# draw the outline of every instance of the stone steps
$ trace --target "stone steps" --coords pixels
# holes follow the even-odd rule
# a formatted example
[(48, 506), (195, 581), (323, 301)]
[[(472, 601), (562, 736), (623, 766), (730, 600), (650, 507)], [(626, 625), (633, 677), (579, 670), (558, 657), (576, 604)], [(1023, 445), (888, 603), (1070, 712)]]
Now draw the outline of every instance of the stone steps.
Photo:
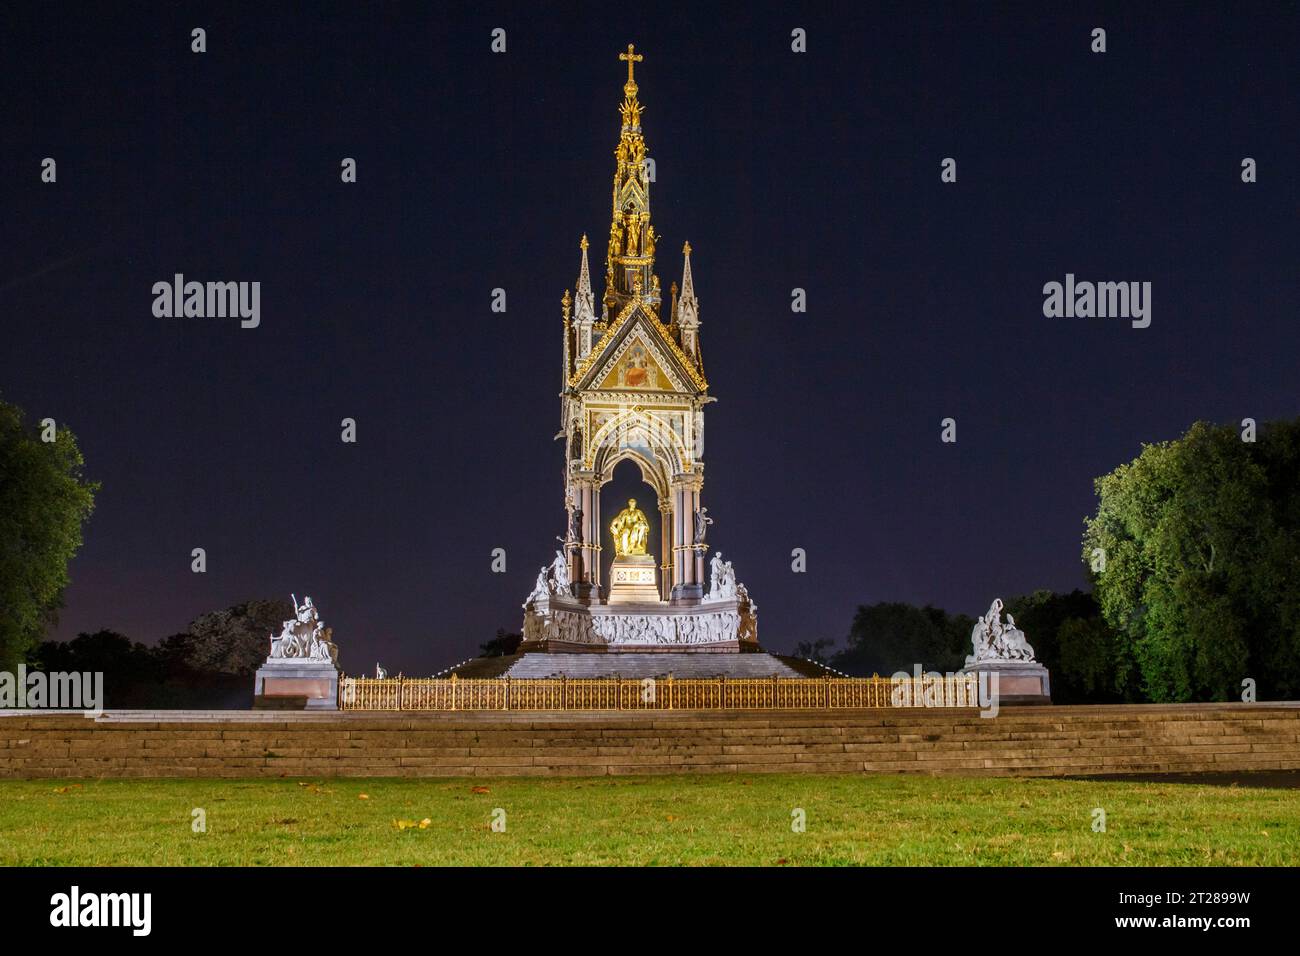
[(547, 678), (563, 676), (572, 679), (607, 678), (620, 677), (631, 680), (640, 680), (648, 677), (662, 679), (671, 674), (677, 679), (742, 678), (796, 678), (805, 676), (775, 656), (764, 652), (730, 653), (649, 652), (625, 653), (563, 653), (529, 652), (520, 656), (503, 675), (513, 678)]
[(526, 713), (502, 712), (450, 713), (113, 712), (92, 720), (74, 714), (0, 713), (0, 777), (145, 777), (588, 775), (648, 773), (779, 772), (1067, 775), (1300, 769), (1300, 706), (1284, 704), (1014, 708), (988, 720), (971, 709)]

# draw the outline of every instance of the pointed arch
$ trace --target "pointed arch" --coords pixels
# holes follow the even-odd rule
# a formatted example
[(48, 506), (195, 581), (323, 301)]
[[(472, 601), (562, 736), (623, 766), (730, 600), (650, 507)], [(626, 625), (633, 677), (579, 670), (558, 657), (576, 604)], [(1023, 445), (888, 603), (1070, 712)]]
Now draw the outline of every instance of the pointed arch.
[(662, 499), (667, 497), (674, 476), (684, 471), (689, 458), (681, 439), (669, 424), (640, 408), (623, 409), (602, 425), (587, 443), (584, 467), (608, 477), (619, 462), (629, 458), (637, 462), (644, 479)]

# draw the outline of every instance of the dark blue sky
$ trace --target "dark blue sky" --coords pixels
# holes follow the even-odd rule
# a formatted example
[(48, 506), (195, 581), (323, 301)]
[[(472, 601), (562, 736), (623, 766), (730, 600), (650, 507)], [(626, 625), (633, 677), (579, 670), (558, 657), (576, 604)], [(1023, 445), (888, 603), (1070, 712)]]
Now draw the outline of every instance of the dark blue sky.
[[(978, 614), (994, 596), (1082, 586), (1081, 523), (1094, 506), (1092, 479), (1196, 421), (1297, 415), (1298, 17), (1290, 4), (1040, 10), (1034, 5), (648, 5), (554, 9), (492, 4), (445, 11), (386, 5), (286, 8), (137, 5), (94, 16), (79, 5), (23, 5), (3, 13), (0, 172), (0, 394), (36, 419), (49, 416), (75, 430), (100, 491), (57, 634), (109, 627), (147, 641), (181, 630), (198, 614), (254, 597), (311, 593), (334, 629), (346, 667), (427, 673), (469, 656), (500, 627), (519, 628), (522, 601), (563, 527), (559, 426), (560, 296), (578, 274), (578, 236), (607, 230), (625, 46), (635, 42), (647, 140), (658, 169), (652, 197), (663, 285), (680, 278), (682, 240), (691, 240), (709, 385), (704, 501), (717, 521), (710, 534), (760, 604), (760, 640), (780, 652), (802, 639), (843, 638), (857, 604), (896, 599)], [(261, 281), (261, 328), (243, 331), (236, 320), (154, 318), (151, 285), (178, 272), (195, 279)], [(1120, 319), (1044, 319), (1042, 286), (1070, 272), (1082, 279), (1152, 282), (1152, 327), (1137, 331)], [(339, 182), (342, 157), (358, 159), (359, 183)], [(58, 184), (39, 182), (42, 157), (58, 159)], [(957, 418), (958, 443), (940, 444), (940, 419)], [(342, 417), (358, 420), (358, 444), (339, 442)], [(192, 27), (208, 29), (208, 53), (190, 53)], [(940, 160), (957, 158), (958, 183), (940, 183)], [(1094, 26), (1108, 29), (1108, 53), (1089, 52)], [(207, 549), (208, 573), (190, 573), (191, 548)], [(507, 29), (508, 53), (490, 53), (490, 30)], [(807, 289), (808, 313), (790, 312), (791, 288)], [(792, 28), (808, 30), (808, 53), (790, 52)], [(508, 313), (490, 312), (492, 288), (508, 290)], [(1258, 160), (1259, 182), (1240, 182), (1244, 156)], [(490, 572), (494, 547), (507, 548), (508, 574)], [(794, 547), (807, 549), (808, 573), (790, 572)]]

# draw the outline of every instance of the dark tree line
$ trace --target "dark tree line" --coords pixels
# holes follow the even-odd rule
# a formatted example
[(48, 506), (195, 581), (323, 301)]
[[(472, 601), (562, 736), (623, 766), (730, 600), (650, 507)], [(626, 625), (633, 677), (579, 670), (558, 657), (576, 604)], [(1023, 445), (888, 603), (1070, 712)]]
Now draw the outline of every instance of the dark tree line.
[(106, 708), (179, 708), (183, 709), (246, 708), (251, 704), (254, 673), (269, 653), (269, 638), (293, 613), (288, 601), (252, 601), (196, 618), (187, 631), (167, 637), (152, 647), (109, 630), (81, 634), (68, 642), (42, 642), (34, 665), (45, 671), (103, 672)]
[[(1063, 595), (1044, 590), (1005, 600), (1006, 607), (1035, 649), (1036, 658), (1051, 671), (1053, 698), (1057, 703), (1114, 702), (1138, 699), (1131, 684), (1132, 661), (1125, 659), (1115, 633), (1107, 626), (1092, 595), (1078, 590)], [(835, 651), (829, 641), (800, 644), (795, 652), (853, 676), (890, 675), (899, 671), (912, 672), (917, 663), (927, 671), (952, 672), (960, 669), (971, 652), (971, 635), (976, 618), (930, 606), (918, 607), (896, 601), (858, 607), (843, 647)]]

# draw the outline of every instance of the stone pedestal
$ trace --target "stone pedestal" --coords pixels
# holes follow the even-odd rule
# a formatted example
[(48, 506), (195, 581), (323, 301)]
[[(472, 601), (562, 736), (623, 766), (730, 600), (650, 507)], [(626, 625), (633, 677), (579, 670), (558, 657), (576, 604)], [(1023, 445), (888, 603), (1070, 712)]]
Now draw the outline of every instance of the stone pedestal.
[[(961, 673), (979, 674), (981, 682), (980, 694), (997, 692), (999, 705), (1036, 704), (1051, 704), (1049, 671), (1042, 664), (1032, 661), (1008, 661), (987, 660), (976, 663), (968, 663)], [(992, 678), (993, 673), (997, 675), (996, 685)]]
[(703, 598), (703, 586), (697, 582), (690, 584), (679, 584), (674, 586), (671, 592), (671, 604), (690, 605), (698, 604)]
[(338, 710), (338, 670), (331, 662), (323, 660), (293, 659), (271, 659), (267, 660), (256, 673), (254, 696), (267, 701), (276, 698), (306, 698), (306, 710)]
[(597, 604), (586, 605), (570, 595), (550, 594), (531, 598), (525, 610), (521, 651), (606, 652), (637, 651), (674, 651), (741, 652), (758, 650), (756, 614), (753, 603), (737, 597), (704, 602), (687, 608), (655, 600), (647, 603)]
[(635, 603), (657, 603), (660, 599), (655, 561), (652, 555), (620, 555), (614, 559), (610, 573), (609, 604), (616, 605)]

